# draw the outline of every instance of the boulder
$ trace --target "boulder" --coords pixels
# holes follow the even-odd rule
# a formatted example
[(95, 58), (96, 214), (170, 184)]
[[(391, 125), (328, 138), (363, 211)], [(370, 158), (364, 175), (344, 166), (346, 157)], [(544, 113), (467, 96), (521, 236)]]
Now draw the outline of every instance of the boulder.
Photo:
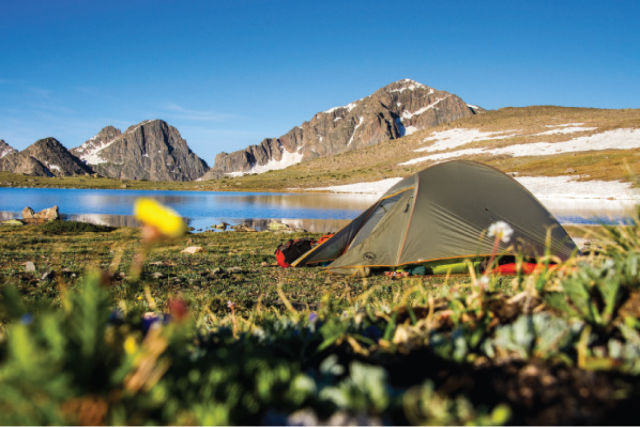
[(229, 224), (225, 222), (221, 222), (221, 223), (214, 225), (213, 228), (215, 228), (217, 230), (222, 230), (222, 231), (226, 230), (229, 225)]
[(22, 218), (25, 219), (30, 219), (34, 218), (35, 211), (30, 207), (28, 206), (22, 210)]
[(39, 212), (34, 214), (34, 218), (42, 219), (48, 221), (60, 219), (59, 210), (58, 206), (54, 204), (54, 206), (44, 209), (43, 210)]
[(53, 206), (42, 210), (36, 213), (34, 211), (31, 207), (25, 207), (22, 211), (22, 218), (28, 222), (41, 222), (55, 220), (60, 219), (59, 210), (58, 205)]

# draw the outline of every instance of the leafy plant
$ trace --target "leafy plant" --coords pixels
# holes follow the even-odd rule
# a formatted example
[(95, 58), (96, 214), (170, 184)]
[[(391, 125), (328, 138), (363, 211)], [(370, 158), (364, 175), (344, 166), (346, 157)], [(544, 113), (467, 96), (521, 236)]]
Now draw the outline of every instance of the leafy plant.
[(483, 408), (475, 408), (467, 399), (462, 396), (450, 398), (436, 391), (432, 381), (426, 381), (425, 383), (408, 391), (403, 399), (403, 406), (409, 420), (412, 424), (419, 425), (505, 425), (511, 417), (511, 412), (508, 406), (504, 404), (498, 404), (490, 412)]
[(571, 351), (580, 334), (583, 324), (579, 322), (570, 323), (563, 319), (547, 313), (536, 313), (532, 315), (523, 315), (519, 317), (513, 323), (500, 326), (496, 329), (494, 337), (484, 347), (485, 352), (491, 357), (495, 357), (496, 353), (515, 353), (521, 358), (526, 359), (532, 357), (548, 358), (557, 357), (568, 359), (567, 353)]
[(624, 257), (620, 256), (613, 259), (606, 259), (594, 265), (583, 262), (571, 275), (563, 279), (560, 284), (563, 292), (547, 292), (544, 297), (549, 305), (571, 317), (581, 319), (598, 328), (610, 328), (617, 315), (617, 310), (631, 289), (637, 287), (639, 282), (637, 275), (640, 255), (632, 253)]

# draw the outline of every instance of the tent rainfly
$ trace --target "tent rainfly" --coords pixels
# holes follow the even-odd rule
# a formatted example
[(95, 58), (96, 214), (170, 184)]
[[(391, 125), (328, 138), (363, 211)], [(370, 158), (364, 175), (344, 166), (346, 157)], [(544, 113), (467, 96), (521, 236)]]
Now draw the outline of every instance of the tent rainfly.
[(504, 221), (514, 230), (509, 244), (501, 242), (498, 251), (502, 254), (521, 254), (528, 258), (544, 256), (547, 246), (550, 254), (564, 261), (578, 250), (576, 245), (559, 223), (529, 191), (515, 180), (497, 169), (473, 161), (457, 160), (434, 165), (402, 180), (387, 191), (380, 199), (331, 238), (302, 255), (291, 265), (300, 266), (330, 263), (328, 269), (339, 271), (365, 267), (394, 267), (413, 264), (438, 262), (446, 263), (469, 258), (474, 259), (491, 256), (495, 239), (488, 236), (487, 230), (493, 222)]

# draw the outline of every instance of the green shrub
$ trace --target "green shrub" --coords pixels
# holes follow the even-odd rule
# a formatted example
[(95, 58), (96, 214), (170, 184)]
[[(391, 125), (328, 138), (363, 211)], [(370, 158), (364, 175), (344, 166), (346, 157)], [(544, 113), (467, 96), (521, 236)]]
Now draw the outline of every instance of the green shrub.
[(49, 221), (43, 224), (38, 228), (45, 234), (77, 233), (92, 232), (108, 232), (114, 230), (115, 227), (101, 225), (97, 225), (83, 222), (59, 220), (52, 221)]

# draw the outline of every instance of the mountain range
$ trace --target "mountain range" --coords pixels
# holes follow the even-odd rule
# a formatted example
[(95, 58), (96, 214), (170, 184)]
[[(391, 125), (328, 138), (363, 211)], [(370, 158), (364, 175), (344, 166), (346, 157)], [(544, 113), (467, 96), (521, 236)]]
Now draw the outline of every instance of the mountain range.
[(40, 140), (19, 152), (0, 140), (0, 171), (9, 171), (22, 174), (40, 176), (68, 176), (94, 174), (117, 179), (163, 181), (191, 181), (203, 175), (208, 169), (207, 164), (190, 150), (185, 140), (181, 138), (177, 129), (160, 120), (148, 120), (132, 126), (124, 132), (111, 126), (104, 127), (98, 134), (79, 146), (69, 151), (58, 141), (51, 137)]
[(131, 126), (123, 132), (112, 126), (106, 126), (94, 136), (79, 146), (68, 150), (54, 138), (41, 139), (19, 153), (0, 139), (0, 171), (42, 176), (66, 176), (90, 174), (120, 179), (160, 181), (184, 181), (216, 179), (226, 176), (235, 176), (281, 169), (303, 161), (330, 156), (359, 149), (402, 137), (418, 131), (479, 113), (483, 109), (466, 103), (456, 95), (429, 87), (408, 78), (390, 84), (359, 100), (315, 114), (312, 118), (277, 138), (266, 138), (258, 144), (230, 153), (221, 153), (216, 156), (214, 166), (209, 170), (207, 163), (192, 152), (176, 128), (161, 120), (147, 120)]
[(454, 94), (434, 89), (409, 79), (394, 82), (359, 100), (315, 114), (312, 119), (292, 129), (284, 135), (277, 138), (266, 138), (260, 144), (230, 153), (221, 153), (216, 156), (214, 166), (202, 179), (209, 179), (282, 169), (305, 160), (329, 156), (377, 144), (383, 141), (394, 139), (410, 134), (416, 131), (476, 114), (483, 110), (478, 107), (470, 105)]

